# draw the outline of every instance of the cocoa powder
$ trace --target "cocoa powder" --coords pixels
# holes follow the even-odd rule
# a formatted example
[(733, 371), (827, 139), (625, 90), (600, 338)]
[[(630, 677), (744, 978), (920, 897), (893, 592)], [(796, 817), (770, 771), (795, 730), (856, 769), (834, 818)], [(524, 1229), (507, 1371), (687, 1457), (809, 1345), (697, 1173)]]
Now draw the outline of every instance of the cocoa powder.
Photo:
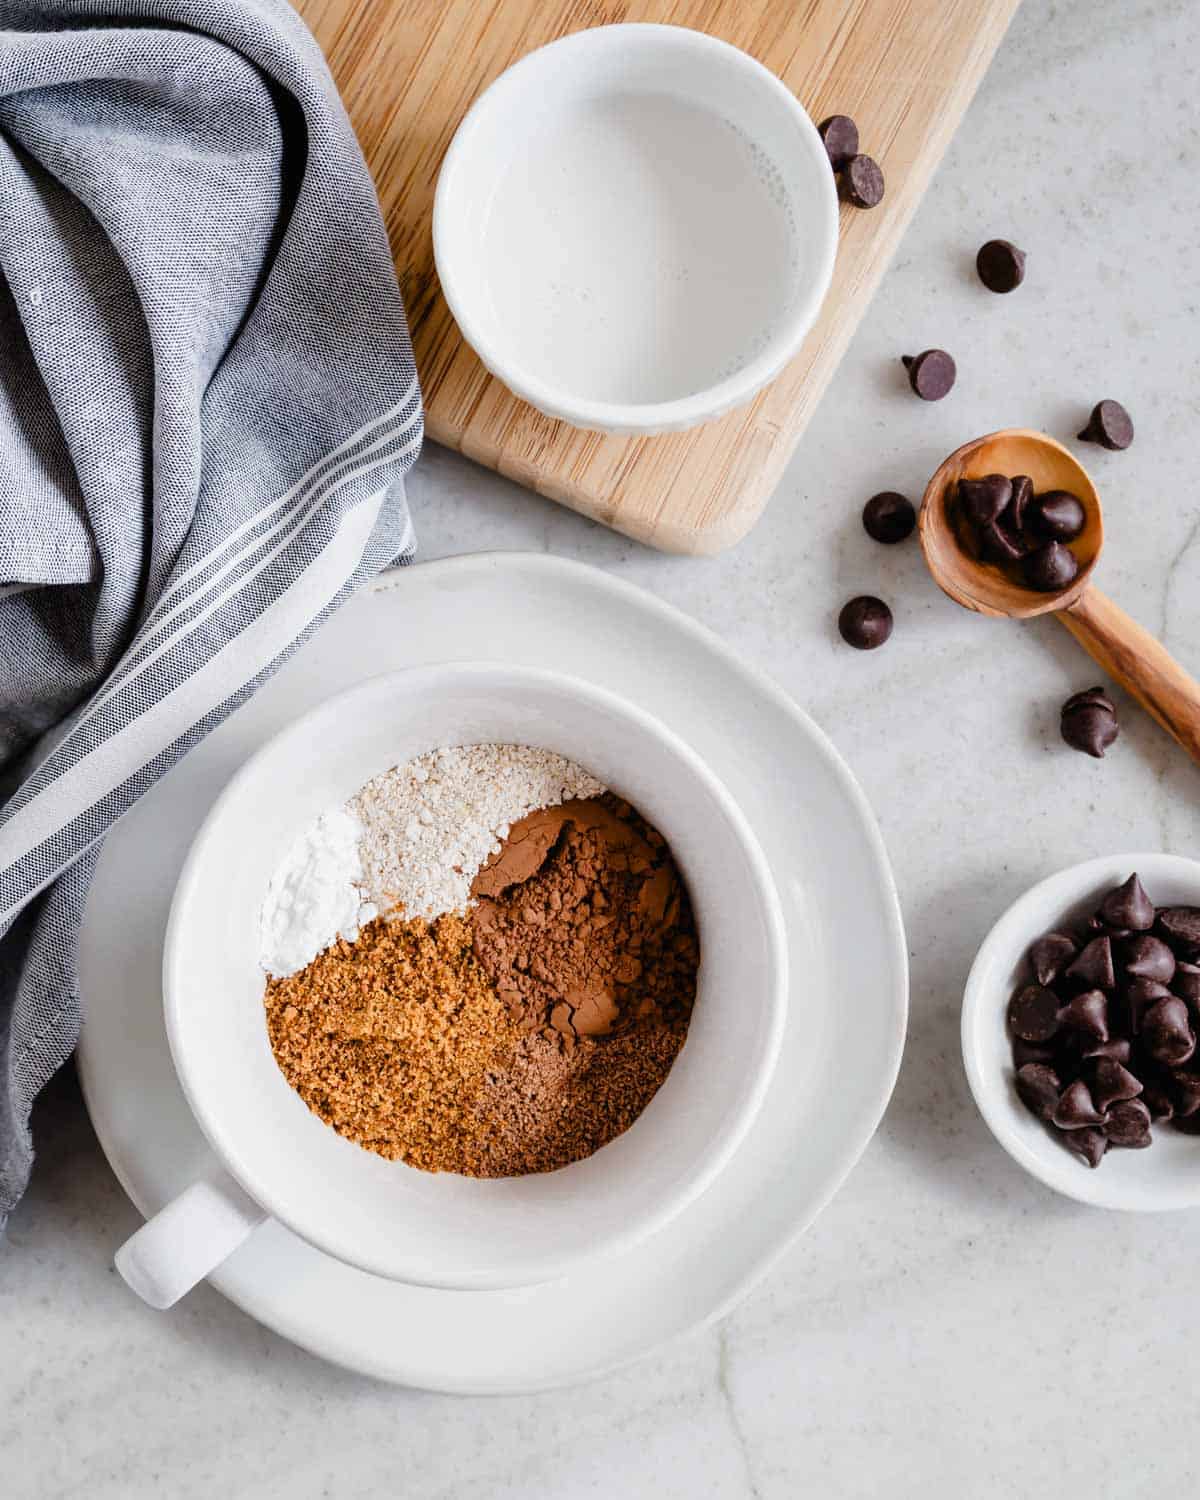
[(475, 1109), (493, 1128), (488, 1140), (489, 1176), (551, 1170), (588, 1155), (630, 1126), (662, 1083), (685, 1039), (695, 994), (699, 950), (688, 896), (664, 840), (628, 804), (608, 795), (536, 812), (514, 825), (500, 851), (474, 880), (471, 920), (475, 953), (523, 1039), (509, 1068), (489, 1074)]

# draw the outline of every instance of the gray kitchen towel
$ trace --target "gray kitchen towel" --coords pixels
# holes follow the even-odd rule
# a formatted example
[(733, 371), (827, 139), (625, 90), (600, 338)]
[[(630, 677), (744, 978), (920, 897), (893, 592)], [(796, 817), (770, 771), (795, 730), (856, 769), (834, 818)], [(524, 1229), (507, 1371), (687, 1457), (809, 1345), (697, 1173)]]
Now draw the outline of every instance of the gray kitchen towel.
[(403, 310), (373, 185), (319, 48), (283, 0), (0, 0), (0, 1228), (26, 1185), (32, 1161), (28, 1114), (38, 1090), (73, 1051), (81, 1017), (74, 951), (90, 876), (106, 831), (163, 773), (251, 693), (334, 607), (377, 570), (413, 551), (402, 481), (422, 441), (421, 404)]

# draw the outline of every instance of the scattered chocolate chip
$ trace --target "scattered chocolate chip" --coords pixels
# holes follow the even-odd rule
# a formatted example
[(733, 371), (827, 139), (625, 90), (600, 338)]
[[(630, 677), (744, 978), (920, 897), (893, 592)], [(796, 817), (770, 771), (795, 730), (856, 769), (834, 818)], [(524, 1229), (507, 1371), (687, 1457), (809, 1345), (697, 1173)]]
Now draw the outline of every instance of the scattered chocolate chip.
[(1110, 1145), (1127, 1149), (1139, 1149), (1148, 1147), (1153, 1143), (1150, 1130), (1151, 1112), (1145, 1103), (1138, 1099), (1128, 1099), (1114, 1104), (1109, 1112), (1104, 1132)]
[(1072, 748), (1097, 758), (1103, 758), (1105, 752), (1119, 736), (1119, 725), (1114, 707), (1099, 688), (1071, 696), (1061, 707), (1060, 729), (1063, 740)]
[(1154, 1002), (1144, 1013), (1141, 1027), (1142, 1043), (1148, 1055), (1158, 1062), (1170, 1067), (1178, 1067), (1190, 1059), (1196, 1049), (1196, 1038), (1190, 1027), (1190, 1016), (1185, 1002), (1171, 994)]
[(1058, 1101), (1052, 1120), (1060, 1129), (1068, 1131), (1104, 1123), (1104, 1116), (1096, 1108), (1087, 1084), (1078, 1078), (1064, 1089)]
[(1108, 1147), (1108, 1139), (1102, 1130), (1092, 1127), (1066, 1131), (1062, 1138), (1067, 1148), (1082, 1159), (1091, 1168), (1097, 1168)]
[(1200, 1112), (1187, 1117), (1174, 1117), (1173, 1124), (1175, 1129), (1187, 1135), (1200, 1135)]
[(1059, 1025), (1069, 1030), (1081, 1032), (1098, 1042), (1103, 1042), (1109, 1039), (1107, 998), (1100, 989), (1092, 989), (1072, 998), (1068, 1005), (1059, 1014)]
[(907, 370), (911, 388), (923, 400), (936, 401), (945, 397), (953, 387), (956, 377), (956, 363), (945, 350), (929, 348), (916, 356), (902, 356), (902, 362)]
[(1200, 959), (1200, 907), (1188, 906), (1173, 906), (1159, 909), (1157, 916), (1157, 927), (1159, 932), (1172, 947), (1178, 956), (1190, 961)]
[(1174, 1069), (1170, 1076), (1170, 1088), (1174, 1106), (1175, 1115), (1182, 1118), (1188, 1118), (1196, 1114), (1200, 1107), (1200, 1076)]
[(1158, 981), (1147, 979), (1136, 979), (1127, 985), (1124, 992), (1124, 1002), (1129, 1028), (1133, 1035), (1138, 1035), (1142, 1028), (1142, 1022), (1147, 1010), (1160, 1000), (1171, 997), (1171, 991)]
[(916, 523), (916, 512), (911, 502), (903, 495), (896, 492), (880, 492), (865, 503), (862, 517), (864, 529), (872, 539), (885, 544), (895, 544), (906, 539), (914, 530)]
[(1110, 1057), (1101, 1056), (1090, 1063), (1088, 1080), (1093, 1101), (1098, 1110), (1105, 1111), (1114, 1103), (1135, 1098), (1142, 1092), (1143, 1086), (1139, 1079), (1121, 1063)]
[(1065, 970), (1065, 977), (1082, 988), (1109, 991), (1115, 988), (1115, 975), (1112, 957), (1111, 940), (1107, 937), (1099, 937), (1090, 941)]
[(890, 608), (882, 601), (872, 596), (859, 596), (847, 602), (839, 614), (838, 628), (846, 643), (859, 650), (871, 650), (882, 646), (890, 637), (893, 627), (893, 617)]
[(1049, 985), (1075, 956), (1079, 947), (1072, 938), (1066, 934), (1052, 931), (1045, 934), (1034, 942), (1029, 951), (1030, 963), (1038, 985)]
[(841, 177), (842, 196), (854, 206), (863, 209), (873, 208), (882, 201), (885, 191), (884, 175), (877, 162), (866, 154), (854, 154), (844, 164)]
[(1055, 1035), (1059, 1028), (1059, 1004), (1057, 996), (1050, 990), (1040, 985), (1035, 984), (1022, 987), (1011, 999), (1008, 1010), (1008, 1023), (1014, 1035), (1024, 1041), (1034, 1043), (1046, 1041)]
[(819, 125), (818, 130), (824, 144), (832, 166), (835, 172), (840, 172), (859, 151), (859, 133), (854, 120), (847, 115), (832, 115)]
[(1145, 1084), (1141, 1098), (1149, 1111), (1152, 1121), (1156, 1122), (1172, 1120), (1175, 1105), (1165, 1087), (1157, 1081), (1150, 1081)]
[(1024, 278), (1026, 255), (1008, 240), (997, 239), (986, 242), (978, 252), (976, 262), (977, 271), (981, 281), (988, 289), (996, 293), (1008, 293), (1020, 285)]
[(1112, 451), (1124, 450), (1131, 445), (1134, 435), (1132, 420), (1122, 404), (1114, 400), (1107, 399), (1101, 401), (1093, 408), (1087, 426), (1077, 435), (1080, 441), (1094, 442)]
[(1030, 553), (1024, 564), (1025, 577), (1030, 586), (1041, 592), (1056, 592), (1069, 586), (1078, 575), (1079, 565), (1074, 553), (1065, 545), (1057, 541), (1052, 541)]
[(1083, 532), (1086, 522), (1086, 513), (1082, 504), (1076, 496), (1064, 490), (1054, 490), (1036, 496), (1029, 513), (1031, 527), (1041, 535), (1057, 541), (1066, 542), (1076, 539)]
[[(1135, 872), (1125, 882), (1108, 893), (1098, 909), (1097, 916), (1111, 928), (1146, 933), (1154, 925), (1155, 909)], [(1099, 704), (1115, 715), (1115, 709), (1101, 688), (1095, 688), (1073, 696), (1064, 706), (1064, 711), (1081, 701), (1089, 701)]]
[(961, 479), (958, 484), (958, 500), (966, 517), (976, 527), (983, 528), (995, 522), (1011, 501), (1013, 493), (1012, 481), (1002, 474), (991, 474), (979, 479)]
[(1056, 1111), (1061, 1090), (1060, 1080), (1052, 1068), (1039, 1063), (1029, 1063), (1019, 1068), (1016, 1077), (1016, 1090), (1022, 1101), (1031, 1112), (1044, 1121), (1051, 1121)]
[(1072, 709), (1085, 704), (1093, 704), (1102, 708), (1115, 715), (1116, 709), (1103, 687), (1097, 686), (1076, 693), (1067, 699), (1063, 706), (1064, 710)]
[(1124, 972), (1132, 977), (1155, 980), (1164, 985), (1170, 985), (1176, 970), (1176, 960), (1169, 946), (1160, 939), (1147, 932), (1140, 932), (1129, 937), (1121, 944), (1120, 963)]

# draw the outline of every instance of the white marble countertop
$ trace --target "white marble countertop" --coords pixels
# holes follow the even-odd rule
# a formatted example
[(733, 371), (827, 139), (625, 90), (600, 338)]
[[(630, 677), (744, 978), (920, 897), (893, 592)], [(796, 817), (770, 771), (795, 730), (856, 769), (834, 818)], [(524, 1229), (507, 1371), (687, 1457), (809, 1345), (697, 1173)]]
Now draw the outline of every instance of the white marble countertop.
[[(1194, 87), (1200, 12), (1191, 0), (1026, 0), (765, 520), (735, 552), (707, 563), (660, 557), (430, 447), (410, 484), (424, 555), (531, 546), (587, 560), (649, 587), (709, 624), (788, 687), (837, 741), (875, 804), (898, 876), (912, 952), (912, 1020), (900, 1085), (877, 1138), (835, 1203), (726, 1322), (594, 1386), (529, 1399), (460, 1400), (394, 1390), (325, 1365), (260, 1328), (204, 1286), (169, 1316), (138, 1306), (109, 1269), (112, 1251), (139, 1222), (97, 1148), (70, 1076), (56, 1082), (39, 1112), (39, 1166), (0, 1265), (0, 1492), (9, 1500), (339, 1496), (474, 1500), (580, 1497), (994, 1497), (1039, 1496), (1069, 1475), (1079, 1492), (1111, 1497), (1184, 1494), (1197, 1477), (1192, 1377), (1200, 1334), (1196, 1257), (1200, 1212), (1161, 1218), (1105, 1215), (1058, 1198), (1021, 1173), (992, 1141), (968, 1097), (956, 1042), (960, 989), (977, 942), (1007, 902), (1050, 869), (1105, 851), (1200, 847), (1200, 772), (1124, 699), (1124, 734), (1104, 763), (1069, 754), (1057, 739), (1058, 704), (1098, 675), (1056, 623), (1006, 627), (955, 610), (924, 576), (916, 543), (885, 550), (866, 540), (857, 517), (864, 498), (886, 486), (917, 496), (932, 466), (962, 439), (1004, 424), (1028, 423), (1070, 440), (1093, 401), (1115, 395), (1131, 408), (1139, 437), (1125, 455), (1085, 450), (1107, 504), (1108, 545), (1098, 581), (1200, 673), (1200, 506), (1191, 444), (1200, 421), (1200, 127)], [(858, 655), (840, 645), (831, 622), (841, 601), (857, 591), (881, 592), (895, 607), (896, 633), (883, 653)], [(954, 352), (961, 375), (950, 399), (930, 407), (908, 395), (897, 356), (936, 344)], [(1030, 253), (1026, 285), (1006, 299), (982, 291), (971, 268), (979, 242), (1010, 236)]]

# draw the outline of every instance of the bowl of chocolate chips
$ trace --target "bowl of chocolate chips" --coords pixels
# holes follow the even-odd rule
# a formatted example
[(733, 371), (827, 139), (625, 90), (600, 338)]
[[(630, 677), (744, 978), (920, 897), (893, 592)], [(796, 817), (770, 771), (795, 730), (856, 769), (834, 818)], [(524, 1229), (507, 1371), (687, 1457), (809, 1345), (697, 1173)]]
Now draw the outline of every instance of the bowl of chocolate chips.
[(1066, 869), (1033, 887), (1003, 915), (984, 941), (967, 980), (962, 1015), (962, 1053), (971, 1090), (991, 1131), (1012, 1157), (1043, 1183), (1072, 1198), (1100, 1207), (1146, 1211), (1200, 1206), (1200, 863), (1181, 856), (1152, 853), (1106, 856)]

